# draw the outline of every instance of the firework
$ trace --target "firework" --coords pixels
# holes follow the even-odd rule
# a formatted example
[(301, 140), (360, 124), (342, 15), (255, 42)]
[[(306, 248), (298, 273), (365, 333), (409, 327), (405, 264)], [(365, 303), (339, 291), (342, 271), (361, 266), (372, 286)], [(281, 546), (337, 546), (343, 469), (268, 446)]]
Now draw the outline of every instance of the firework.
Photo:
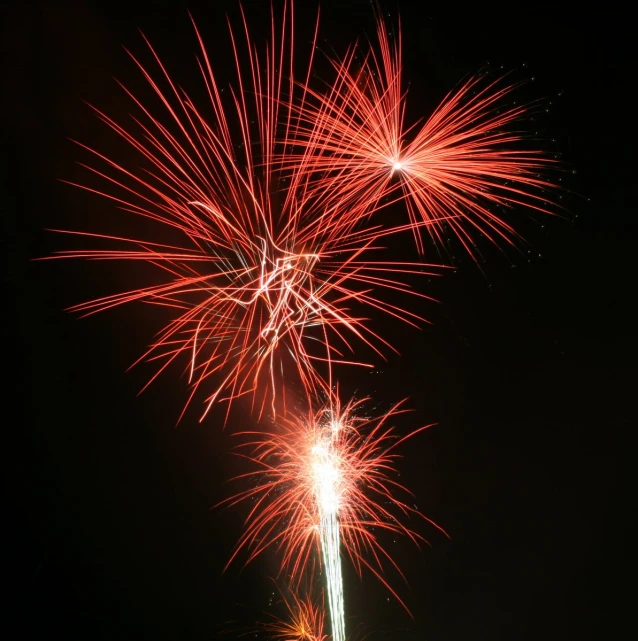
[(324, 633), (325, 623), (323, 604), (318, 605), (308, 596), (301, 598), (294, 593), (290, 599), (283, 596), (282, 600), (286, 610), (286, 618), (278, 619), (274, 617), (272, 621), (265, 623), (260, 626), (272, 639), (282, 641), (326, 641), (328, 635)]
[[(97, 115), (140, 156), (145, 168), (135, 172), (83, 144), (95, 162), (87, 168), (106, 185), (102, 188), (76, 185), (106, 198), (149, 223), (149, 239), (124, 238), (101, 233), (69, 232), (90, 239), (106, 248), (57, 252), (57, 256), (147, 263), (155, 268), (152, 285), (74, 305), (73, 310), (89, 314), (136, 301), (169, 307), (173, 317), (139, 360), (151, 360), (159, 366), (151, 380), (177, 359), (182, 359), (191, 388), (188, 404), (200, 387), (207, 387), (204, 416), (213, 403), (252, 394), (261, 415), (269, 398), (274, 414), (277, 383), (294, 372), (308, 394), (316, 392), (320, 367), (329, 374), (334, 363), (368, 365), (354, 355), (353, 341), (361, 341), (377, 354), (390, 345), (368, 326), (366, 308), (373, 308), (412, 324), (423, 322), (422, 316), (383, 299), (384, 289), (426, 298), (407, 282), (408, 274), (431, 275), (433, 266), (420, 263), (382, 261), (383, 237), (411, 230), (412, 224), (390, 228), (359, 224), (368, 216), (367, 203), (323, 195), (315, 189), (315, 179), (306, 171), (283, 172), (274, 160), (290, 145), (291, 133), (302, 126), (300, 115), (307, 101), (312, 55), (299, 82), (293, 76), (293, 19), (291, 3), (284, 10), (280, 36), (273, 13), (271, 42), (260, 57), (243, 22), (249, 63), (244, 70), (239, 60), (239, 39), (230, 31), (237, 75), (228, 96), (216, 78), (199, 32), (194, 28), (200, 45), (199, 65), (209, 101), (206, 111), (196, 106), (187, 93), (176, 85), (147, 41), (159, 72), (155, 76), (133, 57), (164, 111), (165, 121), (125, 88), (138, 113), (126, 127), (95, 108)], [(154, 232), (165, 234), (157, 224), (170, 231), (169, 243), (152, 240)]]
[[(394, 302), (397, 295), (430, 298), (410, 285), (412, 276), (436, 276), (439, 266), (421, 262), (390, 262), (383, 258), (385, 238), (410, 233), (423, 254), (423, 228), (440, 244), (449, 229), (472, 256), (476, 235), (514, 243), (516, 232), (503, 216), (504, 210), (519, 204), (548, 213), (549, 203), (543, 194), (551, 185), (538, 174), (551, 161), (523, 147), (523, 136), (511, 128), (526, 112), (525, 106), (498, 107), (513, 88), (475, 76), (450, 94), (423, 124), (406, 126), (400, 36), (393, 40), (382, 19), (378, 19), (378, 42), (359, 63), (355, 47), (333, 64), (337, 79), (322, 92), (310, 86), (317, 29), (304, 65), (294, 48), (293, 5), (289, 1), (280, 16), (271, 15), (271, 35), (265, 50), (254, 45), (244, 19), (241, 36), (230, 30), (234, 66), (228, 92), (215, 75), (199, 31), (194, 27), (200, 47), (198, 63), (208, 100), (201, 106), (173, 81), (149, 42), (155, 73), (131, 56), (151, 89), (160, 112), (123, 87), (136, 112), (126, 126), (96, 108), (97, 116), (136, 153), (143, 166), (134, 170), (79, 142), (93, 160), (85, 166), (102, 186), (71, 183), (103, 197), (144, 222), (146, 231), (136, 238), (103, 233), (63, 232), (96, 242), (97, 248), (61, 251), (56, 256), (144, 264), (154, 268), (151, 284), (76, 305), (71, 309), (89, 315), (127, 303), (142, 302), (167, 308), (173, 316), (141, 357), (158, 365), (153, 379), (173, 363), (181, 361), (190, 385), (187, 406), (201, 389), (204, 399), (203, 419), (213, 404), (249, 396), (260, 419), (269, 409), (274, 421), (269, 431), (241, 432), (238, 452), (255, 467), (241, 478), (253, 485), (223, 503), (252, 503), (244, 529), (231, 560), (244, 551), (249, 561), (272, 547), (280, 553), (281, 567), (298, 583), (307, 572), (319, 568), (324, 577), (333, 641), (346, 641), (342, 551), (360, 575), (368, 569), (403, 603), (386, 578), (386, 570), (402, 571), (383, 544), (384, 534), (404, 535), (417, 545), (426, 541), (406, 520), (421, 519), (443, 531), (400, 495), (409, 491), (395, 480), (397, 447), (428, 425), (399, 438), (390, 423), (405, 410), (401, 402), (377, 418), (364, 415), (365, 398), (342, 404), (333, 382), (335, 365), (372, 366), (357, 354), (362, 345), (378, 356), (393, 346), (370, 326), (370, 317), (378, 311), (415, 326), (425, 319)], [(286, 603), (290, 617), (267, 628), (275, 639), (324, 641), (322, 608), (297, 597)], [(380, 210), (393, 203), (405, 205), (407, 221), (389, 225)], [(292, 377), (295, 395), (312, 408), (304, 415), (288, 404), (283, 393)], [(316, 410), (311, 401), (326, 398)]]
[(517, 237), (516, 230), (504, 219), (504, 211), (518, 205), (549, 214), (550, 202), (544, 193), (553, 186), (538, 174), (554, 162), (538, 152), (526, 148), (524, 135), (515, 130), (515, 125), (530, 109), (520, 105), (504, 106), (504, 100), (514, 87), (476, 75), (447, 95), (422, 126), (405, 126), (405, 92), (402, 85), (401, 38), (392, 36), (380, 16), (378, 22), (378, 49), (372, 47), (360, 63), (355, 47), (341, 60), (332, 60), (337, 77), (328, 91), (312, 92), (300, 113), (295, 142), (304, 150), (301, 155), (288, 154), (280, 159), (281, 165), (316, 176), (320, 171), (323, 177), (314, 183), (315, 193), (356, 206), (364, 203), (369, 212), (391, 203), (404, 200), (419, 250), (423, 251), (422, 232), (424, 228), (438, 244), (442, 243), (447, 229), (456, 235), (466, 250), (473, 256), (476, 235), (484, 235), (493, 241), (513, 242)]
[(340, 553), (343, 549), (360, 574), (364, 568), (370, 569), (403, 604), (384, 576), (386, 568), (392, 567), (401, 574), (400, 569), (383, 546), (380, 535), (383, 531), (405, 535), (418, 545), (424, 538), (401, 521), (407, 517), (417, 517), (435, 525), (396, 494), (408, 491), (392, 477), (396, 469), (397, 447), (407, 438), (429, 427), (423, 427), (402, 438), (397, 437), (390, 422), (405, 411), (401, 402), (377, 419), (362, 416), (363, 406), (369, 399), (353, 400), (342, 406), (336, 393), (329, 393), (327, 402), (317, 411), (302, 415), (280, 416), (272, 433), (250, 432), (242, 434), (238, 453), (251, 461), (257, 468), (239, 478), (252, 480), (254, 485), (224, 502), (231, 506), (250, 500), (252, 505), (233, 558), (242, 550), (248, 550), (248, 562), (269, 548), (275, 548), (280, 554), (282, 567), (297, 581), (314, 565), (313, 551), (319, 552), (328, 595), (334, 639), (344, 639), (343, 594)]

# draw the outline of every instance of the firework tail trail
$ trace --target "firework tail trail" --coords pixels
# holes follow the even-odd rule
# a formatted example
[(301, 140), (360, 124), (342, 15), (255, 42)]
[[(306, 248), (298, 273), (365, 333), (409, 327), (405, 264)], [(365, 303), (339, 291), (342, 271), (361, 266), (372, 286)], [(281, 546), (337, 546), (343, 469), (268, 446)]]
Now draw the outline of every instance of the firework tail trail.
[(336, 513), (330, 513), (322, 517), (320, 526), (321, 549), (325, 568), (328, 596), (328, 604), (330, 608), (330, 619), (332, 623), (332, 638), (336, 641), (345, 641), (346, 636), (345, 623), (345, 614), (343, 594), (343, 577), (341, 571), (341, 555), (339, 550), (341, 543), (339, 532), (339, 524)]
[(320, 538), (326, 577), (328, 597), (332, 628), (332, 638), (336, 641), (345, 641), (345, 621), (344, 606), (343, 583), (340, 552), (340, 537), (337, 513), (332, 512), (323, 516), (320, 525)]
[(338, 459), (334, 451), (334, 440), (338, 433), (339, 423), (333, 419), (331, 423), (329, 439), (321, 440), (312, 448), (313, 462), (313, 470), (315, 481), (315, 497), (320, 515), (319, 531), (320, 540), (332, 627), (332, 637), (334, 641), (345, 641), (344, 597), (340, 548), (340, 534), (338, 518), (339, 502), (339, 478)]

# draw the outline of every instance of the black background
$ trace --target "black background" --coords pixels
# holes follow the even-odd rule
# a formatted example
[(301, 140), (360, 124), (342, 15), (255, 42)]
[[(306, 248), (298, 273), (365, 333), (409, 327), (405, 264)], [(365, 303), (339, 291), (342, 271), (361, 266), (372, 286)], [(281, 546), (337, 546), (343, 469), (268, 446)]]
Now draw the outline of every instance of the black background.
[[(633, 627), (630, 562), (634, 508), (630, 469), (634, 455), (635, 331), (635, 108), (630, 99), (636, 68), (630, 18), (607, 3), (591, 11), (583, 4), (559, 9), (534, 3), (466, 10), (455, 3), (419, 4), (383, 1), (384, 11), (402, 20), (410, 119), (425, 114), (464, 76), (488, 65), (527, 82), (521, 99), (540, 99), (539, 136), (565, 163), (562, 217), (519, 217), (529, 248), (503, 253), (485, 244), (483, 271), (458, 255), (454, 272), (427, 285), (441, 303), (422, 310), (434, 324), (419, 331), (382, 325), (402, 354), (348, 385), (387, 404), (408, 395), (416, 412), (398, 426), (439, 423), (410, 444), (400, 465), (402, 481), (414, 491), (420, 509), (450, 531), (451, 540), (424, 529), (433, 544), (419, 552), (400, 540), (392, 550), (410, 585), (392, 580), (415, 616), (412, 620), (376, 582), (346, 575), (349, 630), (374, 639), (610, 639)], [(228, 65), (225, 10), (239, 23), (236, 3), (195, 2), (145, 5), (138, 3), (12, 4), (4, 16), (4, 126), (8, 137), (3, 204), (4, 362), (2, 606), (9, 639), (207, 639), (220, 633), (233, 637), (248, 631), (270, 606), (277, 560), (265, 557), (242, 571), (241, 563), (221, 572), (241, 529), (242, 511), (209, 510), (230, 491), (224, 483), (238, 470), (229, 452), (233, 440), (216, 413), (201, 425), (193, 411), (174, 429), (185, 396), (183, 383), (173, 371), (136, 398), (150, 370), (125, 371), (160, 325), (150, 310), (133, 306), (83, 320), (63, 312), (67, 306), (126, 286), (131, 276), (126, 267), (99, 269), (87, 264), (31, 262), (63, 247), (64, 239), (43, 230), (48, 227), (91, 229), (94, 219), (111, 215), (110, 205), (57, 181), (80, 176), (74, 137), (106, 151), (113, 149), (109, 132), (81, 101), (88, 100), (113, 115), (125, 117), (129, 107), (113, 76), (136, 88), (143, 82), (120, 45), (147, 57), (138, 27), (150, 38), (175, 79), (197, 88), (196, 45), (186, 11), (190, 8), (211, 50), (215, 70)], [(322, 46), (341, 51), (350, 40), (374, 28), (370, 4), (356, 1), (322, 2)], [(297, 2), (299, 43), (310, 36), (314, 7)], [(248, 18), (258, 33), (268, 16), (266, 3), (245, 2)]]

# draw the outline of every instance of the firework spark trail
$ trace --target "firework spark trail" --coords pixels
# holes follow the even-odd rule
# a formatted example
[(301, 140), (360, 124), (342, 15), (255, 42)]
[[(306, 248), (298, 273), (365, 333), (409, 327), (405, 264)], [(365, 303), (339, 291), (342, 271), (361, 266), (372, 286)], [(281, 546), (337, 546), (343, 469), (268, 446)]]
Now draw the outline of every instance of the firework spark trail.
[(252, 480), (255, 485), (222, 502), (230, 507), (248, 501), (253, 504), (245, 521), (245, 527), (228, 565), (244, 550), (248, 553), (247, 563), (269, 548), (277, 549), (281, 558), (281, 569), (289, 573), (293, 581), (299, 581), (307, 570), (313, 570), (315, 550), (319, 553), (328, 584), (329, 600), (334, 617), (334, 635), (342, 634), (341, 612), (343, 607), (340, 550), (345, 552), (360, 575), (367, 567), (404, 606), (403, 602), (384, 574), (390, 567), (403, 576), (400, 569), (384, 547), (380, 535), (384, 532), (406, 536), (418, 545), (426, 540), (401, 521), (406, 518), (417, 517), (444, 531), (397, 495), (409, 491), (392, 478), (396, 468), (397, 448), (408, 438), (430, 426), (423, 427), (400, 439), (388, 424), (394, 417), (405, 412), (400, 403), (378, 418), (365, 418), (359, 415), (367, 398), (341, 405), (337, 392), (326, 390), (327, 400), (321, 408), (306, 415), (288, 413), (278, 417), (272, 432), (246, 432), (237, 436), (247, 440), (238, 446), (238, 455), (248, 459), (257, 468), (238, 478)]
[(187, 357), (186, 373), (191, 388), (187, 406), (201, 387), (213, 386), (205, 398), (204, 417), (214, 402), (231, 401), (251, 393), (260, 417), (269, 399), (273, 414), (281, 376), (294, 373), (310, 396), (337, 363), (371, 366), (353, 355), (357, 340), (379, 355), (391, 345), (369, 327), (367, 307), (416, 325), (425, 319), (384, 299), (383, 291), (428, 298), (409, 285), (411, 275), (433, 275), (431, 264), (382, 261), (383, 239), (390, 234), (413, 231), (414, 224), (385, 227), (359, 224), (368, 215), (366, 202), (355, 203), (317, 192), (307, 171), (282, 172), (275, 160), (302, 125), (301, 116), (312, 92), (307, 84), (312, 68), (312, 53), (298, 83), (293, 76), (293, 3), (284, 8), (280, 35), (272, 14), (271, 40), (260, 57), (243, 20), (248, 62), (246, 70), (239, 61), (240, 39), (230, 30), (235, 62), (235, 80), (225, 101), (198, 29), (194, 29), (201, 48), (198, 62), (209, 100), (207, 115), (170, 77), (153, 47), (146, 41), (159, 72), (156, 77), (131, 55), (164, 110), (165, 122), (123, 86), (138, 113), (126, 127), (94, 107), (97, 116), (140, 155), (147, 167), (136, 172), (79, 142), (99, 166), (82, 165), (106, 185), (101, 188), (71, 183), (110, 200), (122, 210), (147, 220), (150, 234), (162, 232), (157, 223), (172, 233), (169, 243), (89, 232), (65, 232), (117, 247), (57, 252), (57, 257), (144, 262), (158, 270), (154, 284), (75, 305), (71, 310), (90, 314), (137, 300), (169, 308), (174, 316), (140, 358), (159, 365), (149, 383), (171, 364)]
[(321, 437), (313, 446), (311, 452), (315, 487), (314, 493), (319, 515), (319, 526), (320, 544), (326, 578), (329, 607), (331, 615), (332, 637), (334, 641), (345, 641), (345, 620), (342, 569), (340, 551), (339, 509), (342, 479), (339, 467), (339, 459), (337, 439), (340, 426), (338, 420), (333, 418), (327, 428), (328, 434)]
[(364, 202), (370, 211), (397, 201), (404, 201), (414, 229), (418, 250), (424, 249), (419, 222), (426, 222), (426, 230), (439, 245), (443, 242), (445, 229), (451, 230), (470, 254), (475, 257), (475, 235), (484, 235), (494, 242), (503, 241), (511, 244), (520, 237), (500, 212), (518, 205), (549, 214), (552, 206), (546, 192), (555, 187), (539, 174), (555, 162), (538, 152), (524, 147), (525, 136), (514, 128), (530, 110), (523, 105), (504, 106), (504, 100), (515, 87), (474, 76), (447, 96), (420, 128), (404, 124), (406, 98), (401, 79), (402, 66), (400, 29), (394, 41), (380, 15), (378, 21), (378, 50), (371, 46), (362, 63), (357, 62), (357, 49), (353, 48), (340, 60), (331, 60), (336, 72), (336, 79), (327, 92), (310, 92), (295, 132), (295, 142), (303, 151), (302, 155), (287, 154), (279, 159), (282, 166), (316, 176), (319, 171), (330, 176), (314, 182), (314, 191), (354, 205)]
[(342, 572), (340, 550), (340, 539), (338, 519), (336, 512), (322, 516), (320, 523), (320, 538), (322, 554), (324, 563), (331, 620), (332, 638), (336, 641), (345, 641), (345, 615)]

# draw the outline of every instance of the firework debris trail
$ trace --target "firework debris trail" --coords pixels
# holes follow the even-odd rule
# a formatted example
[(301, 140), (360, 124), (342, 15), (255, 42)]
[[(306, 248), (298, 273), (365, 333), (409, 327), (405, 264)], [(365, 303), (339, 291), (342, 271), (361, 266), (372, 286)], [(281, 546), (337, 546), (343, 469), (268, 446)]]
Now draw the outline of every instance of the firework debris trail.
[[(517, 206), (550, 213), (550, 182), (541, 174), (552, 163), (512, 127), (530, 111), (524, 106), (503, 104), (514, 87), (476, 75), (449, 94), (422, 124), (405, 125), (406, 93), (403, 87), (400, 32), (391, 30), (377, 12), (377, 42), (350, 48), (342, 58), (329, 57), (335, 78), (318, 89), (312, 84), (318, 20), (305, 64), (295, 52), (293, 1), (287, 0), (280, 15), (271, 11), (270, 40), (261, 54), (250, 36), (243, 10), (240, 35), (230, 29), (235, 78), (227, 94), (215, 76), (201, 34), (192, 22), (201, 50), (197, 61), (210, 104), (200, 107), (173, 81), (148, 41), (156, 76), (131, 55), (156, 97), (164, 119), (122, 86), (138, 113), (126, 127), (94, 107), (97, 116), (139, 155), (146, 168), (133, 170), (79, 142), (94, 161), (85, 167), (103, 186), (71, 183), (110, 200), (123, 211), (170, 230), (171, 242), (162, 237), (126, 238), (102, 232), (64, 231), (95, 242), (99, 248), (61, 251), (55, 257), (144, 262), (157, 270), (150, 284), (76, 305), (71, 309), (88, 315), (133, 301), (166, 307), (174, 315), (139, 360), (153, 361), (158, 367), (148, 384), (172, 364), (181, 362), (191, 390), (184, 411), (199, 390), (205, 388), (203, 420), (213, 404), (227, 402), (227, 422), (233, 401), (248, 395), (258, 420), (270, 413), (279, 432), (253, 432), (247, 456), (256, 466), (257, 485), (227, 500), (232, 505), (249, 498), (255, 500), (236, 550), (250, 549), (249, 560), (272, 546), (283, 552), (282, 565), (297, 577), (313, 568), (312, 551), (318, 549), (326, 585), (334, 641), (346, 641), (341, 551), (345, 551), (359, 573), (367, 567), (400, 599), (384, 576), (387, 565), (401, 572), (375, 535), (374, 529), (406, 535), (416, 543), (423, 539), (391, 513), (390, 506), (402, 517), (421, 515), (394, 495), (406, 489), (391, 479), (398, 440), (385, 423), (401, 411), (398, 405), (377, 420), (354, 416), (359, 400), (340, 406), (334, 372), (341, 365), (373, 366), (357, 355), (361, 347), (378, 356), (393, 346), (370, 326), (370, 311), (376, 310), (416, 327), (425, 320), (420, 314), (383, 297), (388, 294), (428, 299), (410, 279), (439, 274), (441, 265), (383, 260), (385, 238), (406, 233), (414, 237), (419, 254), (425, 253), (425, 233), (439, 246), (450, 233), (476, 259), (476, 236), (513, 244), (520, 238), (507, 216)], [(306, 401), (308, 414), (287, 407), (286, 392), (292, 379)], [(383, 209), (402, 202), (408, 215), (405, 223), (388, 225)], [(329, 400), (318, 413), (311, 409), (321, 395)], [(298, 612), (317, 613), (296, 601)]]

